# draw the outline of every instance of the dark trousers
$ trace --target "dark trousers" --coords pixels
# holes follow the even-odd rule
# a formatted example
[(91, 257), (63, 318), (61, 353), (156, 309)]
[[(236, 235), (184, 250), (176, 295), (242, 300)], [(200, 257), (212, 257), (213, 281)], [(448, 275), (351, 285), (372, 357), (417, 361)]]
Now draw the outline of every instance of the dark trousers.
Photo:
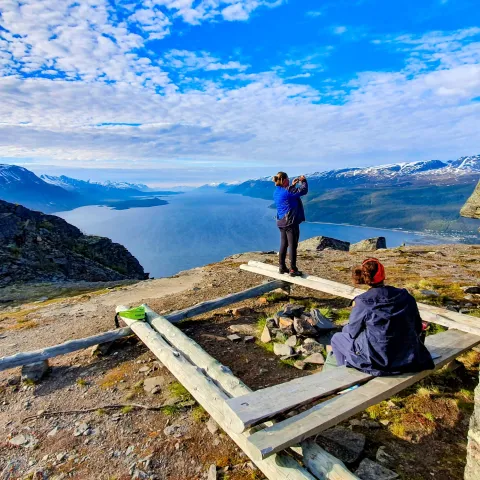
[(285, 261), (286, 261), (287, 250), (289, 250), (290, 268), (296, 270), (297, 268), (297, 250), (300, 234), (300, 229), (298, 224), (283, 228), (279, 228), (280, 232), (280, 238), (281, 240), (279, 254), (279, 265), (284, 268), (286, 265)]

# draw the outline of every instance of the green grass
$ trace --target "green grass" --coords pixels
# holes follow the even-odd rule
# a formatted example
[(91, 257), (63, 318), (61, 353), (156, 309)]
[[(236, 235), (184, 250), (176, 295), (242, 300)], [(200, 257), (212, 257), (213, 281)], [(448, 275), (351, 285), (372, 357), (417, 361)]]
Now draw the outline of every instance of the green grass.
[(333, 313), (333, 319), (334, 323), (345, 323), (349, 320), (351, 311), (351, 308), (341, 308), (343, 309), (339, 309), (334, 312)]
[(208, 419), (208, 415), (204, 408), (202, 406), (198, 405), (192, 409), (192, 416), (195, 422), (200, 423), (206, 422)]
[(289, 299), (289, 295), (285, 293), (281, 292), (272, 292), (263, 296), (269, 301), (267, 302), (271, 303), (290, 300)]
[(263, 316), (257, 320), (256, 327), (257, 336), (260, 337), (266, 325), (267, 317)]
[(81, 378), (80, 378), (76, 380), (76, 384), (80, 386), (84, 386), (83, 387), (90, 385), (89, 384), (85, 379)]
[(170, 384), (168, 388), (170, 393), (173, 398), (178, 399), (182, 401), (188, 401), (192, 399), (194, 399), (193, 398), (188, 391), (183, 385), (178, 382), (172, 382), (174, 383)]
[(428, 412), (423, 414), (422, 413), (423, 417), (432, 422), (434, 422), (436, 421), (436, 417), (430, 412)]
[(173, 416), (177, 414), (182, 410), (179, 406), (175, 405), (170, 405), (162, 408), (162, 412), (166, 415), (169, 416)]
[(127, 414), (133, 410), (135, 408), (132, 406), (125, 406), (123, 407), (122, 407), (120, 411), (121, 411), (122, 414)]

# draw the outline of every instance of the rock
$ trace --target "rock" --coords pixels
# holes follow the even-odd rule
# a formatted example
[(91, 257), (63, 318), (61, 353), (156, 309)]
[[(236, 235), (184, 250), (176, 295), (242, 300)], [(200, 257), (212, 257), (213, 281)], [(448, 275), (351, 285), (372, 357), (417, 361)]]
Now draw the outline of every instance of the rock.
[(21, 374), (22, 380), (27, 381), (37, 382), (41, 380), (45, 375), (49, 369), (49, 365), (47, 360), (42, 361), (22, 366)]
[(244, 343), (251, 343), (255, 342), (255, 336), (245, 336), (243, 340), (244, 340)]
[(211, 416), (206, 424), (206, 426), (210, 433), (213, 435), (217, 434), (219, 430), (219, 426), (218, 425), (212, 417)]
[(304, 312), (306, 307), (302, 305), (294, 304), (286, 304), (283, 310), (283, 314), (288, 317), (292, 318), (296, 316), (300, 317), (303, 313)]
[(290, 318), (285, 316), (281, 316), (279, 317), (278, 318), (278, 322), (279, 328), (284, 330), (286, 329), (290, 329), (293, 327), (294, 321)]
[(424, 289), (425, 290), (420, 290), (420, 294), (426, 297), (438, 297), (439, 295), (440, 294), (432, 290), (428, 290)]
[(92, 357), (99, 356), (103, 356), (108, 354), (110, 350), (114, 343), (113, 341), (109, 342), (95, 345), (94, 346), (90, 348), (90, 353)]
[(317, 331), (315, 327), (310, 324), (306, 317), (302, 315), (299, 319), (299, 317), (294, 317), (294, 329), (297, 334), (303, 336), (308, 336), (312, 337), (317, 335)]
[(321, 251), (329, 248), (333, 250), (348, 251), (350, 247), (350, 243), (329, 237), (321, 236), (317, 236), (306, 240), (299, 243), (298, 247), (298, 251)]
[(59, 432), (59, 428), (58, 427), (54, 427), (53, 429), (48, 432), (47, 436), (50, 437), (54, 436)]
[(236, 325), (230, 325), (228, 328), (231, 332), (235, 334), (248, 335), (254, 335), (255, 333), (255, 326), (251, 324), (240, 324)]
[(323, 355), (320, 353), (315, 353), (311, 355), (304, 359), (304, 362), (307, 364), (312, 364), (323, 365), (325, 361)]
[(140, 373), (145, 373), (150, 372), (150, 367), (146, 366), (142, 367), (137, 371)]
[(461, 287), (465, 294), (480, 294), (480, 286), (463, 286), (465, 287)]
[(84, 422), (81, 422), (75, 429), (73, 435), (77, 437), (80, 436), (84, 435), (90, 428), (88, 424)]
[(260, 338), (261, 342), (265, 343), (269, 343), (272, 339), (269, 329), (266, 325), (263, 330), (262, 334)]
[(58, 454), (57, 453), (56, 458), (57, 462), (62, 462), (67, 458), (67, 454), (64, 452), (62, 452)]
[(382, 424), (384, 426), (388, 426), (390, 423), (390, 421), (386, 419), (382, 419), (381, 421), (380, 419), (380, 424)]
[(324, 449), (344, 462), (350, 464), (355, 462), (359, 459), (365, 448), (365, 436), (359, 432), (354, 432), (347, 428), (338, 426), (321, 433), (317, 438), (317, 441)]
[(266, 320), (266, 324), (267, 328), (272, 329), (277, 327), (278, 325), (276, 320), (274, 319), (276, 318), (269, 318)]
[(293, 354), (285, 356), (283, 356), (279, 359), (283, 360), (287, 360), (298, 357), (300, 355), (297, 353), (293, 353)]
[(393, 456), (386, 452), (386, 447), (384, 446), (380, 446), (377, 451), (376, 455), (376, 459), (378, 463), (387, 468), (390, 468), (395, 465), (395, 459)]
[(301, 360), (298, 360), (294, 363), (294, 367), (300, 370), (304, 370), (306, 366), (306, 364), (305, 362)]
[(239, 317), (251, 314), (252, 313), (253, 313), (252, 309), (248, 307), (239, 307), (232, 310), (233, 317), (234, 316)]
[(21, 377), (19, 376), (8, 377), (7, 384), (10, 386), (15, 386), (19, 384), (21, 380)]
[(331, 320), (330, 320), (321, 313), (319, 309), (313, 309), (310, 311), (310, 315), (313, 321), (313, 324), (317, 330), (322, 331), (328, 330), (332, 330), (337, 328), (332, 322)]
[(8, 440), (8, 444), (16, 446), (21, 446), (25, 448), (33, 448), (38, 442), (36, 438), (29, 434), (19, 434), (15, 436)]
[(288, 356), (292, 355), (293, 351), (293, 349), (287, 345), (278, 343), (274, 343), (274, 351), (275, 355), (280, 356)]
[(154, 377), (146, 378), (143, 382), (143, 387), (145, 392), (152, 394), (156, 394), (160, 392), (162, 388), (165, 384), (165, 380), (162, 376), (158, 376)]
[(460, 215), (470, 218), (475, 218), (480, 219), (480, 181), (476, 187), (474, 191), (460, 211)]
[(132, 445), (130, 445), (127, 449), (125, 453), (126, 457), (127, 456), (131, 455), (134, 451), (134, 448), (136, 448)]
[(399, 475), (392, 471), (367, 458), (365, 458), (360, 464), (358, 468), (355, 473), (361, 480), (394, 480), (400, 477)]
[(232, 334), (227, 336), (227, 339), (233, 342), (238, 342), (242, 340), (242, 338), (238, 335), (236, 334)]
[(372, 238), (366, 239), (354, 244), (350, 245), (350, 252), (375, 251), (379, 249), (387, 249), (386, 242), (386, 237), (374, 237)]
[(294, 347), (296, 346), (297, 342), (297, 337), (296, 335), (292, 335), (286, 340), (285, 345), (286, 345), (293, 348)]
[(163, 432), (166, 436), (171, 436), (175, 438), (179, 438), (183, 436), (186, 432), (187, 430), (185, 426), (181, 425), (172, 425), (166, 427)]
[(259, 306), (260, 305), (267, 305), (268, 303), (268, 299), (265, 297), (260, 297), (257, 302)]
[(360, 420), (356, 419), (352, 419), (350, 422), (351, 427), (352, 426), (356, 426), (364, 428), (374, 429), (379, 428), (381, 427), (379, 423), (375, 421), (366, 419), (362, 419)]
[(217, 471), (215, 463), (209, 466), (207, 480), (216, 480), (217, 478)]
[(324, 346), (315, 340), (311, 338), (307, 338), (303, 343), (298, 349), (298, 351), (304, 355), (309, 355), (315, 353), (322, 353)]

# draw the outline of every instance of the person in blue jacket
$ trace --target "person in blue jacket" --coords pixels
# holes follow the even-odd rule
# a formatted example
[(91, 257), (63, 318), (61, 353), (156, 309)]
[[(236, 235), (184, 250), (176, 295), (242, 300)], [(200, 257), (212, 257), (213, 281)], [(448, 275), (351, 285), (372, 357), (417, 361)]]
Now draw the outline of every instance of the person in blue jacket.
[[(276, 186), (273, 197), (277, 210), (277, 225), (280, 231), (279, 270), (281, 274), (288, 273), (292, 276), (301, 276), (302, 274), (297, 267), (297, 250), (300, 234), (300, 230), (299, 226), (305, 219), (303, 204), (300, 198), (308, 193), (308, 183), (306, 179), (303, 175), (293, 180), (291, 186), (288, 176), (285, 172), (280, 172), (272, 178)], [(287, 268), (286, 261), (287, 250), (289, 250), (290, 264), (290, 269)]]
[(396, 375), (417, 372), (434, 368), (432, 357), (422, 341), (422, 321), (415, 299), (407, 290), (385, 285), (385, 268), (376, 258), (369, 258), (362, 263), (361, 267), (354, 269), (353, 278), (356, 284), (367, 284), (371, 289), (355, 298), (349, 322), (340, 333), (335, 334), (332, 338), (332, 349), (338, 365), (345, 365), (375, 376)]

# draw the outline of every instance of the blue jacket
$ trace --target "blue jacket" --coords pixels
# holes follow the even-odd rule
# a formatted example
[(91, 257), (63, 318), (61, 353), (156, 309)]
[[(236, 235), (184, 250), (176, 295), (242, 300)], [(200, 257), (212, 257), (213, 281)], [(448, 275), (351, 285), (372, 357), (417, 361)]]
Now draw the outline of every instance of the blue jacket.
[(422, 322), (415, 299), (406, 290), (388, 286), (384, 286), (371, 289), (357, 297), (351, 313), (349, 323), (343, 328), (343, 334), (352, 339), (352, 347), (349, 357), (347, 353), (347, 365), (376, 376), (389, 375), (396, 375), (409, 372), (416, 372), (434, 368), (434, 363), (429, 352), (420, 339), (420, 334), (422, 330)]
[(295, 186), (291, 186), (287, 189), (280, 186), (275, 187), (273, 198), (277, 209), (277, 225), (280, 227), (287, 227), (293, 225), (297, 225), (305, 221), (305, 217), (303, 205), (300, 197), (306, 195), (308, 192), (308, 181), (300, 182), (300, 187)]

